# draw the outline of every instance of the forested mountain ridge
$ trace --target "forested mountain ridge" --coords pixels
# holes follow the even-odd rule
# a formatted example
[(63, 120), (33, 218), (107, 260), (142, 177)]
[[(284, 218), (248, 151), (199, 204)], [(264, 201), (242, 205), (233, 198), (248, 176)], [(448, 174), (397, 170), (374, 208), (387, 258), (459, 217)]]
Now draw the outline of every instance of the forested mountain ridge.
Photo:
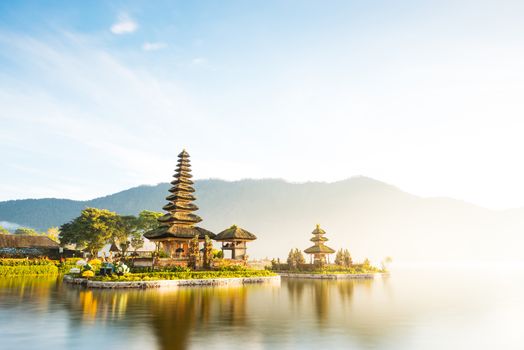
[[(274, 179), (233, 181), (211, 180), (198, 180), (195, 184), (199, 214), (204, 220), (200, 225), (217, 233), (232, 224), (238, 224), (256, 234), (260, 238), (250, 245), (249, 253), (254, 257), (273, 256), (285, 256), (291, 247), (305, 248), (309, 245), (310, 233), (318, 222), (327, 231), (328, 245), (336, 249), (340, 247), (349, 248), (357, 258), (367, 256), (379, 259), (389, 254), (398, 260), (494, 259), (522, 259), (522, 254), (515, 243), (524, 230), (524, 217), (522, 210), (493, 211), (460, 201), (444, 198), (422, 198), (404, 192), (393, 186), (365, 177), (355, 177), (347, 180), (331, 183), (313, 182), (296, 184)], [(106, 208), (121, 214), (136, 214), (143, 209), (161, 211), (168, 193), (169, 184), (163, 183), (155, 186), (140, 186), (106, 196), (87, 201), (78, 201), (62, 199), (31, 199), (0, 202), (0, 221), (6, 221), (43, 230), (52, 226), (58, 226), (76, 217), (84, 207)]]

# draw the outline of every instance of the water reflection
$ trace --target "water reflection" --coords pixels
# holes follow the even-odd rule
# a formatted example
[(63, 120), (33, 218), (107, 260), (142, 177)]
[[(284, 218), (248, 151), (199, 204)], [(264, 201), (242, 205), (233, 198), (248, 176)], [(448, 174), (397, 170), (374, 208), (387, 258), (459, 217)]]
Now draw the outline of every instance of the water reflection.
[[(399, 348), (447, 348), (446, 340), (459, 339), (473, 325), (483, 330), (497, 326), (493, 322), (478, 325), (479, 320), (491, 320), (486, 305), (492, 305), (497, 315), (520, 315), (524, 308), (515, 304), (524, 290), (522, 283), (515, 286), (517, 292), (500, 298), (494, 298), (500, 291), (492, 281), (447, 277), (447, 284), (432, 276), (423, 281), (421, 276), (399, 276), (377, 280), (283, 280), (281, 286), (257, 285), (239, 287), (185, 288), (162, 290), (91, 290), (65, 285), (54, 279), (0, 279), (0, 333), (2, 349), (31, 348), (37, 338), (41, 348), (66, 349), (121, 348), (130, 349), (182, 349), (259, 347), (264, 348)], [(496, 332), (494, 338), (484, 339), (478, 348), (485, 344), (495, 344), (502, 338)], [(458, 326), (464, 333), (457, 333)]]

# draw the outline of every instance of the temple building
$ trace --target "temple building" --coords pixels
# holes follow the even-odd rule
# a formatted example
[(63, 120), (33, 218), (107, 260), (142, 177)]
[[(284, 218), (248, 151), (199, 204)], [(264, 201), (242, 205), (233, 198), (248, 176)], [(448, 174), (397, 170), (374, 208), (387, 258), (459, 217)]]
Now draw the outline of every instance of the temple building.
[[(222, 244), (221, 248), (225, 258), (230, 258), (234, 260), (247, 260), (246, 249), (246, 242), (258, 239), (255, 235), (235, 225), (234, 225), (229, 228), (223, 231), (216, 235), (215, 240), (223, 243)], [(229, 257), (227, 256), (226, 251), (231, 251), (231, 256)]]
[(191, 171), (190, 156), (184, 149), (178, 156), (179, 159), (175, 170), (174, 179), (171, 183), (173, 185), (169, 191), (171, 194), (166, 199), (170, 202), (162, 208), (168, 213), (158, 219), (160, 226), (156, 229), (148, 232), (143, 236), (152, 241), (159, 244), (159, 249), (163, 250), (169, 257), (174, 258), (187, 259), (189, 255), (189, 248), (190, 242), (194, 237), (198, 235), (199, 241), (204, 243), (206, 235), (213, 240), (216, 234), (195, 225), (203, 220), (197, 215), (192, 213), (199, 209), (196, 205), (192, 203), (195, 199)]
[(305, 254), (310, 254), (311, 259), (313, 264), (322, 264), (326, 263), (326, 257), (329, 264), (329, 254), (335, 253), (335, 250), (323, 244), (328, 240), (325, 236), (324, 238), (325, 232), (317, 223), (316, 229), (312, 232), (313, 236), (310, 241), (314, 242), (314, 245), (304, 250)]

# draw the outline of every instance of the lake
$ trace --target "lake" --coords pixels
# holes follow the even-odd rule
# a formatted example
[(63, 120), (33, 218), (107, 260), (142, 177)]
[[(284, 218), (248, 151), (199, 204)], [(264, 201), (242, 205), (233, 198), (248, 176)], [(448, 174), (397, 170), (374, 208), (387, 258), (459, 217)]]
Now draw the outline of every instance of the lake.
[(457, 268), (403, 268), (393, 269), (390, 276), (372, 280), (323, 281), (283, 279), (280, 285), (250, 285), (243, 287), (208, 287), (153, 290), (88, 290), (63, 284), (55, 278), (24, 279), (0, 279), (0, 349), (274, 349), (524, 349), (522, 322), (524, 311), (524, 270)]

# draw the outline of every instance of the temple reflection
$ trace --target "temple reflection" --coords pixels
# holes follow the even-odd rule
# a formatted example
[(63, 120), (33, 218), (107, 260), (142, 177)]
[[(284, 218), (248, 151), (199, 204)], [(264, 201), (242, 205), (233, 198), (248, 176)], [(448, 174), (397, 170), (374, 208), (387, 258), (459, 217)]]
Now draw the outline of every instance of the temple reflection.
[(218, 342), (225, 348), (240, 342), (250, 344), (255, 341), (260, 344), (269, 343), (276, 333), (281, 337), (298, 332), (305, 334), (320, 334), (335, 329), (344, 330), (344, 336), (353, 337), (352, 341), (366, 345), (387, 335), (389, 327), (386, 323), (371, 322), (376, 316), (377, 293), (386, 298), (392, 293), (388, 281), (379, 282), (370, 280), (318, 280), (286, 279), (276, 286), (261, 285), (143, 290), (99, 290), (65, 286), (53, 279), (36, 281), (38, 280), (1, 280), (0, 287), (11, 290), (9, 297), (23, 303), (29, 300), (40, 305), (37, 309), (47, 313), (51, 309), (68, 311), (60, 314), (67, 317), (69, 330), (74, 333), (87, 328), (102, 331), (107, 329), (120, 330), (129, 336), (140, 339), (155, 349), (181, 349), (211, 347)]

